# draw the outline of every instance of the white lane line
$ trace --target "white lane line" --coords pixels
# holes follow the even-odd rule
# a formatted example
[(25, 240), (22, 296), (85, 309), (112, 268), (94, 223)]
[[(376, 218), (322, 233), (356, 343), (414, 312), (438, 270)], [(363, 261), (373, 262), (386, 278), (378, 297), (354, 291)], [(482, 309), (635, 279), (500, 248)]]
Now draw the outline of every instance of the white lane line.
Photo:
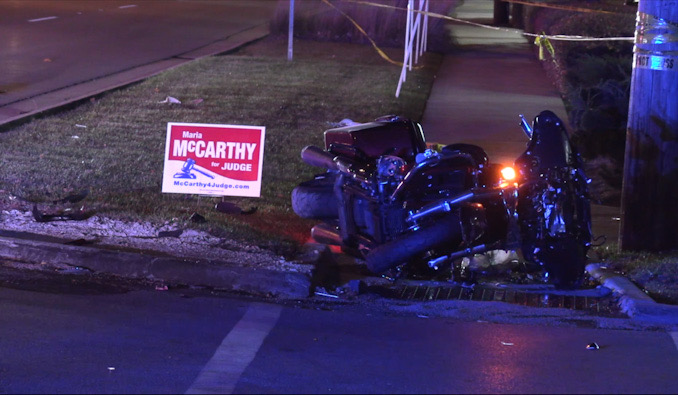
[(29, 23), (36, 22), (44, 21), (49, 20), (56, 19), (59, 17), (55, 16), (48, 16), (50, 17), (46, 17), (33, 19), (28, 20)]
[(138, 6), (136, 5), (133, 4), (129, 5), (119, 6), (119, 9), (131, 8), (136, 7)]
[(674, 342), (674, 344), (678, 350), (678, 332), (673, 331), (675, 332), (670, 332), (670, 334)]
[(231, 394), (240, 376), (254, 358), (264, 340), (276, 323), (282, 311), (281, 306), (264, 304), (252, 304), (243, 317), (224, 339), (219, 347), (185, 394)]

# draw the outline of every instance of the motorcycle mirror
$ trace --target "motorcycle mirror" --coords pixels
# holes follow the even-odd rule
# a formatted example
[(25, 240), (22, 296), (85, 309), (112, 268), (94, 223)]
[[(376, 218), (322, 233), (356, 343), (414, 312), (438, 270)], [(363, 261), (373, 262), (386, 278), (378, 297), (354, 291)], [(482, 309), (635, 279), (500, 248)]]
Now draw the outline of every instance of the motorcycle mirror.
[(532, 138), (533, 130), (526, 119), (525, 118), (523, 114), (518, 115), (520, 116), (521, 121), (520, 125), (525, 133), (530, 139)]

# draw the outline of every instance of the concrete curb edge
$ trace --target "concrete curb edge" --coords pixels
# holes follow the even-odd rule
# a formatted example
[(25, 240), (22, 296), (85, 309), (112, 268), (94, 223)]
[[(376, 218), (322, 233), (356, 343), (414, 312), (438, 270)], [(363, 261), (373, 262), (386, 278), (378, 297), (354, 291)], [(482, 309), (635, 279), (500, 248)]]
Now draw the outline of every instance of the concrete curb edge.
[(608, 269), (603, 264), (597, 263), (591, 263), (586, 266), (586, 271), (604, 286), (611, 289), (616, 293), (620, 295), (619, 305), (622, 311), (633, 319), (660, 324), (678, 324), (678, 306), (662, 304), (658, 303), (642, 291), (627, 278)]
[(0, 237), (0, 258), (34, 264), (49, 263), (53, 265), (64, 265), (81, 267), (97, 272), (139, 279), (152, 279), (181, 284), (205, 286), (251, 294), (293, 299), (306, 298), (311, 293), (312, 274), (256, 268), (250, 268), (228, 262), (205, 261), (131, 252), (117, 251), (93, 247), (66, 245), (40, 241)]

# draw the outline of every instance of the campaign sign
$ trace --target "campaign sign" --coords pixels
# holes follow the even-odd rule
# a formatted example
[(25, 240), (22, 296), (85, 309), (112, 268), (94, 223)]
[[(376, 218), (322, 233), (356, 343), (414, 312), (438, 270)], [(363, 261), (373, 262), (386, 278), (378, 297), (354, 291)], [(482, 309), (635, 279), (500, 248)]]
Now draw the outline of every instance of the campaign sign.
[(265, 127), (210, 124), (178, 123), (168, 123), (167, 131), (162, 189), (163, 193), (199, 194), (204, 195), (260, 197), (265, 133)]

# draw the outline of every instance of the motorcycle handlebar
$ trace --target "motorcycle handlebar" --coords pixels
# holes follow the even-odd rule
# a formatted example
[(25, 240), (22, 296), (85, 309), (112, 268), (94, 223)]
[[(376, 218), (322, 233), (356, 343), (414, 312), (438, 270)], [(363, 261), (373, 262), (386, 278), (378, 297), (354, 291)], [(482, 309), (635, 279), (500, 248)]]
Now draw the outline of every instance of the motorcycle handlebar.
[(310, 145), (301, 150), (301, 157), (304, 162), (308, 164), (313, 166), (322, 167), (326, 168), (330, 170), (338, 170), (337, 164), (335, 161), (335, 156), (332, 154), (318, 147)]
[(520, 125), (524, 132), (530, 140), (532, 138), (533, 130), (529, 123), (528, 122), (525, 118), (523, 114), (518, 115), (520, 116), (521, 121)]

